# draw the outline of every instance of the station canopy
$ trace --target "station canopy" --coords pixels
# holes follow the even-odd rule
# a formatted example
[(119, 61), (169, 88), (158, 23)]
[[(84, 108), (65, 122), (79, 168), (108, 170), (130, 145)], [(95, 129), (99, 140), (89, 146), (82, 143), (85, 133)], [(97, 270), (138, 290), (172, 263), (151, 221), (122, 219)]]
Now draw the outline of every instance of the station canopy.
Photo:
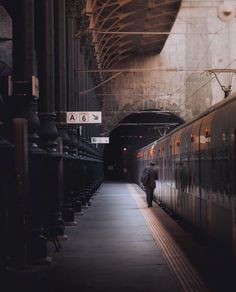
[(135, 54), (139, 54), (160, 53), (167, 39), (178, 13), (182, 0), (86, 0), (85, 14), (88, 16), (88, 29), (94, 45), (98, 66), (99, 69), (107, 69), (120, 63)]

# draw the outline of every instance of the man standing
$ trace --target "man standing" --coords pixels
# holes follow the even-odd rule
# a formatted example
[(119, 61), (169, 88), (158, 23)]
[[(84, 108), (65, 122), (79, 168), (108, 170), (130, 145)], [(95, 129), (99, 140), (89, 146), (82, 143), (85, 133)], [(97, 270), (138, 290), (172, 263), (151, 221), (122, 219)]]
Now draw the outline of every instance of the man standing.
[(142, 183), (145, 189), (147, 203), (148, 205), (148, 207), (152, 207), (153, 196), (153, 192), (156, 186), (155, 178), (155, 174), (154, 167), (155, 163), (154, 162), (150, 162), (150, 166), (145, 167), (142, 173), (141, 180)]

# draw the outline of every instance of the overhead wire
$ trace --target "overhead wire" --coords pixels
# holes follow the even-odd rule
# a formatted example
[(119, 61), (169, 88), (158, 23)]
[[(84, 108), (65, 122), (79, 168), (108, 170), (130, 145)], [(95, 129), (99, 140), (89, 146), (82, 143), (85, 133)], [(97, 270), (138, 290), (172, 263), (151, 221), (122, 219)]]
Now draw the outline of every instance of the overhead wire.
[[(183, 105), (191, 98), (201, 89), (211, 82), (211, 81), (215, 79), (215, 77), (213, 77), (201, 86), (195, 91), (181, 104), (178, 106), (181, 107)], [(235, 62), (235, 58), (231, 63), (224, 68), (224, 69), (228, 67), (234, 62)]]
[[(216, 35), (214, 35), (214, 36), (210, 42), (208, 46), (200, 59), (196, 67), (195, 68), (196, 71), (199, 67), (203, 59), (209, 50), (212, 44), (215, 39)], [(195, 72), (194, 70), (191, 74), (190, 73), (188, 77), (187, 75), (187, 78), (184, 83), (184, 84), (179, 87), (178, 89), (171, 93), (171, 95), (174, 95), (182, 89), (183, 89), (186, 84)], [(217, 31), (218, 32), (224, 29), (225, 28), (222, 28)]]

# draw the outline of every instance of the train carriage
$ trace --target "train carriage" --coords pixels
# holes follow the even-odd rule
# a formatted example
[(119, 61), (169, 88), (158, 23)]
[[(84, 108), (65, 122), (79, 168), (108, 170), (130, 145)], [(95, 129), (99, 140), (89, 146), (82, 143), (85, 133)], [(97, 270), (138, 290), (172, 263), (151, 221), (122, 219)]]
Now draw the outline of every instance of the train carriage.
[(157, 161), (158, 171), (158, 177), (157, 186), (154, 193), (156, 200), (189, 223), (207, 237), (215, 242), (226, 246), (236, 254), (236, 188), (235, 183), (236, 168), (235, 153), (236, 117), (236, 93), (224, 100), (191, 121), (182, 125), (164, 137), (146, 146), (137, 152), (142, 154), (135, 157), (139, 161), (138, 168), (138, 177), (142, 169), (151, 160)]

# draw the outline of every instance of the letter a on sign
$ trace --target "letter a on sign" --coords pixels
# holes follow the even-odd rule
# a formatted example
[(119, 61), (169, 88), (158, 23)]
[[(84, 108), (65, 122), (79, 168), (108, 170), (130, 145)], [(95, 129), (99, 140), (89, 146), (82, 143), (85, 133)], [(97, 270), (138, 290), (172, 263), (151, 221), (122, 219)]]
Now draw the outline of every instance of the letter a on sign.
[(70, 112), (72, 113), (67, 113), (67, 123), (78, 123), (77, 118), (78, 118), (76, 113)]
[(76, 120), (74, 115), (72, 114), (69, 119), (71, 122), (75, 121)]

